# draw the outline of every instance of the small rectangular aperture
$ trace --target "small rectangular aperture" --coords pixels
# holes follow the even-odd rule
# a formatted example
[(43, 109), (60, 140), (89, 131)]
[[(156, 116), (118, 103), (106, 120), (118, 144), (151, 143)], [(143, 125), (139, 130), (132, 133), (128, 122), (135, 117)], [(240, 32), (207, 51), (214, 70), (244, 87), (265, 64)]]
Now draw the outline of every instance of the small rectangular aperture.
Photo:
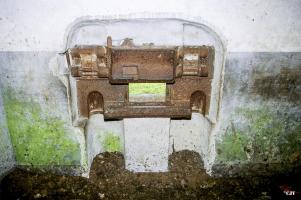
[(166, 83), (129, 83), (129, 101), (132, 102), (165, 102), (166, 96)]

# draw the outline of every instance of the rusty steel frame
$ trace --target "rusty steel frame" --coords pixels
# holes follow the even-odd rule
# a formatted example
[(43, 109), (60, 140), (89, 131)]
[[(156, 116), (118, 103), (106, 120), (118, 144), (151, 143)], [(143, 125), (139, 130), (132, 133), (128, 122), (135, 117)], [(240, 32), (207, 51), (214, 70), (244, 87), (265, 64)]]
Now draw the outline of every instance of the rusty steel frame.
[[(214, 48), (210, 46), (157, 46), (151, 45), (135, 46), (131, 40), (125, 39), (121, 46), (112, 46), (112, 40), (108, 36), (107, 46), (76, 46), (70, 49), (66, 53), (66, 57), (71, 74), (76, 80), (77, 103), (79, 115), (84, 117), (88, 117), (92, 114), (97, 113), (103, 113), (105, 119), (119, 119), (133, 117), (159, 117), (182, 118), (190, 118), (192, 112), (198, 112), (204, 114), (208, 114), (210, 104), (211, 84), (213, 74)], [(152, 101), (140, 102), (129, 102), (128, 83), (166, 83), (166, 92), (165, 101), (161, 102)]]

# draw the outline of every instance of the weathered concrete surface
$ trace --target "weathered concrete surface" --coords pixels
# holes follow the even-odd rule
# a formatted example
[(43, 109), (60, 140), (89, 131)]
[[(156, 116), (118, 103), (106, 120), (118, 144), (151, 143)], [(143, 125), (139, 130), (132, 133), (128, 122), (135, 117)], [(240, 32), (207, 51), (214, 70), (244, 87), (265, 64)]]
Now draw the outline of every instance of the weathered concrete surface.
[[(150, 17), (184, 18), (188, 15), (197, 16), (202, 20), (207, 22), (221, 31), (228, 43), (228, 51), (263, 51), (267, 52), (271, 51), (275, 52), (280, 51), (301, 51), (301, 15), (300, 11), (301, 7), (301, 2), (298, 0), (268, 0), (264, 1), (256, 0), (241, 1), (233, 0), (222, 1), (218, 0), (183, 0), (175, 1), (169, 0), (165, 1), (159, 0), (146, 1), (132, 0), (115, 0), (105, 1), (91, 0), (87, 3), (80, 0), (65, 0), (43, 1), (28, 0), (27, 2), (12, 0), (2, 0), (0, 3), (0, 8), (6, 8), (1, 11), (0, 25), (2, 34), (0, 45), (0, 50), (21, 51), (57, 51), (62, 49), (64, 44), (62, 39), (65, 32), (66, 27), (76, 19), (82, 16), (90, 16), (105, 15), (105, 18)], [(157, 29), (152, 29), (149, 35), (156, 33)], [(183, 13), (182, 15), (176, 15), (173, 13)], [(128, 15), (132, 13), (141, 13), (134, 15)], [(162, 30), (170, 27), (166, 26)], [(172, 13), (168, 15), (163, 13)]]
[[(248, 51), (252, 53), (229, 53), (225, 72), (224, 96), (219, 115), (219, 125), (214, 125), (215, 133), (210, 135), (211, 141), (214, 135), (218, 136), (217, 154), (217, 162), (228, 163), (251, 162), (249, 163), (278, 161), (284, 158), (290, 161), (298, 161), (300, 156), (300, 63), (300, 53), (281, 53), (281, 51), (301, 51), (301, 40), (300, 1), (295, 0), (289, 3), (285, 1), (214, 2), (210, 1), (169, 2), (165, 2), (163, 7), (161, 1), (149, 2), (135, 2), (138, 6), (130, 7), (114, 2), (107, 2), (100, 6), (96, 6), (96, 1), (88, 5), (78, 7), (78, 3), (68, 1), (56, 3), (47, 1), (36, 4), (34, 13), (31, 3), (17, 3), (13, 1), (2, 1), (1, 6), (9, 9), (4, 9), (0, 17), (0, 27), (2, 34), (0, 46), (1, 50), (10, 52), (1, 52), (0, 67), (1, 81), (4, 91), (9, 87), (15, 89), (16, 98), (11, 98), (10, 104), (4, 109), (7, 114), (9, 123), (22, 121), (22, 125), (11, 131), (13, 145), (18, 143), (17, 162), (28, 165), (49, 164), (57, 163), (61, 165), (76, 165), (85, 163), (85, 140), (83, 131), (77, 131), (73, 129), (69, 120), (68, 105), (65, 88), (47, 67), (49, 60), (56, 52), (41, 52), (47, 50), (61, 50), (65, 47), (63, 39), (67, 25), (81, 21), (78, 17), (86, 15), (110, 14), (135, 12), (143, 10), (150, 12), (184, 12), (184, 15), (162, 14), (144, 14), (106, 17), (110, 18), (162, 18), (166, 17), (173, 18), (177, 17), (199, 21), (205, 20), (221, 31), (228, 43), (228, 51)], [(122, 33), (117, 26), (99, 32), (104, 34), (90, 34), (90, 27), (83, 26), (75, 37), (78, 41), (89, 42), (102, 41), (102, 36), (107, 36), (107, 33), (115, 33), (118, 40), (129, 36), (129, 30), (137, 30), (140, 37), (145, 31), (154, 33), (147, 35), (156, 42), (159, 37), (161, 43), (168, 41), (180, 44), (186, 44), (205, 41), (199, 39), (201, 34), (195, 27), (188, 24), (184, 28), (173, 23), (166, 24), (160, 23), (161, 32), (154, 31), (152, 24), (148, 23), (148, 29), (130, 29), (124, 24)], [(40, 156), (39, 148), (31, 148), (30, 154), (26, 154), (25, 142), (31, 145), (42, 144), (53, 151), (49, 154)], [(45, 124), (45, 119), (59, 119), (62, 123), (59, 130), (49, 124)], [(62, 141), (67, 144), (67, 151), (60, 147), (58, 158), (55, 154), (57, 146), (52, 144)], [(184, 144), (176, 143), (177, 148), (195, 148), (187, 144), (193, 139), (185, 139)], [(49, 138), (43, 136), (44, 128), (56, 132)], [(23, 123), (31, 120), (27, 116), (36, 117), (39, 126), (35, 126), (31, 123)], [(19, 105), (25, 105), (26, 117), (20, 115)], [(191, 134), (192, 138), (201, 143), (208, 140), (200, 140), (196, 134)], [(185, 17), (185, 13), (200, 16), (196, 18)], [(145, 28), (143, 20), (135, 22)], [(257, 53), (252, 51), (275, 52), (273, 53)], [(182, 35), (183, 30), (189, 30), (187, 35)], [(141, 43), (150, 41), (139, 38)], [(92, 40), (81, 40), (81, 38), (92, 38)], [(219, 96), (219, 92), (215, 92), (215, 97)], [(286, 29), (280, 24), (287, 24)], [(20, 50), (31, 51), (21, 53)], [(70, 12), (66, 13), (68, 5)], [(29, 104), (32, 98), (34, 104)], [(184, 38), (176, 39), (180, 35)], [(215, 106), (216, 113), (219, 108)], [(33, 134), (20, 134), (24, 132)], [(32, 135), (36, 140), (30, 139)], [(196, 130), (201, 128), (196, 125)], [(55, 11), (56, 15), (51, 15)]]
[[(226, 65), (223, 97), (220, 122), (221, 122), (217, 144), (217, 155), (216, 164), (232, 165), (240, 167), (241, 163), (253, 164), (260, 163), (285, 163), (285, 166), (293, 165), (301, 162), (301, 59), (301, 53), (230, 53)], [(216, 171), (224, 171), (227, 167), (222, 170), (216, 169)]]
[[(223, 100), (220, 115), (221, 126), (217, 131), (217, 153), (216, 163), (222, 163), (226, 164), (244, 162), (252, 163), (265, 162), (278, 162), (279, 160), (298, 161), (300, 149), (300, 121), (301, 117), (300, 100), (300, 79), (301, 53), (229, 53), (225, 70), (225, 80)], [(68, 111), (68, 103), (64, 87), (47, 66), (49, 61), (55, 52), (32, 53), (10, 52), (1, 52), (1, 92), (9, 86), (18, 90), (17, 96), (20, 101), (12, 101), (5, 113), (22, 113), (17, 109), (20, 102), (24, 102), (26, 106), (34, 105), (42, 108), (34, 114), (25, 116), (40, 116), (44, 119), (46, 113), (57, 117), (52, 119), (63, 119), (65, 126), (72, 127)], [(185, 129), (185, 123), (189, 124), (197, 130), (204, 130), (205, 128), (196, 122), (194, 117), (193, 120), (184, 122), (171, 120), (169, 147), (172, 150), (173, 137), (176, 150), (186, 148), (200, 152), (202, 156), (206, 149), (201, 146), (206, 143), (201, 132), (198, 138), (198, 131), (183, 135), (174, 127), (179, 126), (185, 132), (192, 128)], [(73, 144), (79, 144), (73, 151), (60, 151), (64, 156), (68, 154), (73, 156), (68, 156), (61, 163), (61, 169), (65, 170), (64, 165), (73, 166), (85, 164), (86, 156), (86, 146), (83, 131), (75, 131), (56, 136), (60, 141), (65, 140)], [(17, 139), (12, 141), (13, 145), (19, 144), (20, 153), (16, 164), (29, 164), (34, 155), (39, 156), (39, 147), (28, 155), (20, 154), (26, 151), (19, 143), (23, 143), (19, 136), (29, 142), (29, 146), (39, 144), (32, 140), (28, 140), (30, 134), (18, 135), (15, 130), (11, 135)], [(50, 156), (43, 156), (45, 166), (61, 159)], [(89, 140), (95, 149), (94, 153), (101, 150), (92, 133)], [(14, 115), (9, 118), (26, 122), (24, 115)], [(43, 129), (26, 126), (31, 128), (38, 137)], [(51, 141), (46, 138), (41, 138), (41, 143), (52, 149), (51, 142), (44, 144), (43, 141)], [(22, 107), (26, 112), (35, 111), (34, 107)], [(34, 104), (27, 104), (33, 99)], [(119, 122), (102, 122), (106, 123), (121, 123)], [(42, 166), (35, 162), (34, 166)], [(5, 119), (1, 114), (1, 120)], [(50, 137), (55, 138), (56, 134)]]
[[(33, 165), (37, 166), (48, 165), (86, 165), (91, 158), (86, 158), (84, 132), (83, 130), (86, 120), (79, 117), (78, 123), (72, 123), (77, 127), (72, 127), (69, 120), (77, 117), (75, 96), (78, 95), (74, 92), (72, 79), (70, 79), (70, 86), (66, 83), (67, 77), (63, 74), (67, 72), (65, 67), (55, 62), (56, 52), (37, 52), (17, 53), (3, 52), (5, 57), (1, 66), (4, 79), (2, 79), (4, 90), (13, 89), (12, 95), (7, 99), (7, 103), (12, 103), (16, 106), (5, 106), (13, 109), (5, 109), (9, 113), (13, 138), (13, 143), (17, 143), (24, 131), (21, 127), (26, 127), (25, 131), (31, 134), (25, 134), (24, 138), (30, 145), (29, 154), (23, 152), (28, 151), (25, 145), (17, 145), (17, 163), (24, 165)], [(158, 45), (162, 45), (166, 44), (173, 45), (181, 45), (184, 41), (185, 45), (202, 44), (211, 45), (215, 47), (215, 66), (211, 98), (211, 102), (208, 116), (211, 120), (216, 121), (219, 104), (222, 68), (224, 60), (224, 48), (223, 43), (217, 34), (207, 26), (201, 24), (189, 23), (185, 20), (167, 19), (139, 19), (125, 20), (121, 22), (114, 20), (109, 20), (108, 23), (100, 25), (93, 22), (83, 29), (79, 22), (79, 28), (70, 34), (69, 41), (73, 44), (89, 43), (90, 39), (99, 39), (103, 42), (108, 34), (117, 38), (121, 38), (135, 36), (136, 41), (141, 44), (145, 42), (153, 42)], [(50, 154), (43, 154), (43, 156), (39, 156), (38, 146), (34, 146), (33, 141), (41, 145), (47, 140)], [(18, 105), (25, 105), (26, 114), (34, 117), (36, 121), (29, 119), (16, 116)], [(102, 38), (99, 34), (89, 37), (83, 37), (82, 31), (93, 33), (98, 32), (102, 33)], [(152, 30), (157, 26), (159, 31), (151, 35), (145, 34), (146, 30)], [(87, 139), (90, 144), (94, 142), (93, 134), (88, 134)], [(45, 124), (38, 119), (43, 118), (49, 119), (52, 123)], [(14, 126), (13, 123), (17, 120), (22, 120), (22, 126)], [(100, 145), (93, 144), (96, 149), (92, 154), (101, 150)], [(55, 151), (58, 142), (61, 151)], [(160, 130), (161, 127), (156, 127), (155, 132)], [(52, 134), (54, 132), (54, 139), (50, 139)], [(31, 140), (32, 134), (36, 140)], [(105, 27), (106, 31), (104, 33), (102, 27)], [(161, 29), (168, 26), (168, 30)], [(103, 123), (104, 127), (108, 125), (108, 123)], [(170, 146), (167, 140), (166, 147)], [(145, 31), (140, 31), (142, 26)], [(70, 145), (71, 148), (63, 149)], [(136, 32), (128, 32), (129, 29)], [(71, 109), (71, 116), (68, 114)], [(46, 130), (39, 128), (46, 127)]]
[(3, 93), (3, 104), (6, 116), (7, 125), (12, 142), (16, 159), (16, 165), (29, 166), (48, 169), (52, 167), (60, 171), (59, 166), (66, 171), (69, 165), (73, 174), (80, 174), (85, 160), (85, 149), (84, 136), (82, 132), (72, 126), (68, 110), (68, 104), (65, 87), (58, 78), (54, 76), (48, 64), (50, 60), (56, 53), (54, 52), (0, 52), (0, 77), (1, 89)]
[(197, 113), (193, 113), (191, 119), (192, 120), (171, 120), (170, 130), (169, 153), (173, 153), (173, 151), (190, 150), (195, 151), (200, 154), (203, 160), (205, 167), (208, 162), (209, 158), (209, 135), (211, 132), (212, 127), (212, 123), (206, 118), (201, 114)]
[(3, 104), (3, 100), (2, 96), (1, 87), (0, 88), (0, 181), (2, 176), (3, 175), (12, 168), (13, 168), (15, 164), (15, 160), (12, 146), (11, 141), (8, 130), (7, 125), (4, 107)]
[(125, 118), (124, 121), (125, 152), (125, 165), (127, 170), (138, 172), (163, 172), (168, 170), (168, 156), (169, 140), (170, 118)]
[(88, 163), (88, 168), (89, 170), (94, 157), (100, 153), (105, 152), (120, 152), (124, 153), (124, 144), (123, 125), (123, 121), (104, 121), (103, 115), (99, 114), (95, 114), (90, 117), (85, 128), (86, 140), (87, 151)]

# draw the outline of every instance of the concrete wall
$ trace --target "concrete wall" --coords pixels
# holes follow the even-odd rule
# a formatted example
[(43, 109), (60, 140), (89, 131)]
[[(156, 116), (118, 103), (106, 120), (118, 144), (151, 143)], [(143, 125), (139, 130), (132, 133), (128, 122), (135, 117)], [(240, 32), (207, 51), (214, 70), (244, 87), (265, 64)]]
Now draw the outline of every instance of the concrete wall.
[(301, 46), (300, 31), (301, 27), (300, 16), (300, 8), (301, 4), (299, 0), (268, 0), (264, 1), (256, 0), (241, 1), (231, 0), (214, 0), (210, 1), (206, 0), (180, 0), (176, 1), (170, 0), (163, 1), (157, 0), (151, 1), (129, 0), (120, 1), (116, 0), (98, 2), (97, 0), (88, 1), (72, 0), (37, 1), (31, 0), (25, 2), (18, 0), (3, 0), (0, 4), (2, 8), (0, 21), (2, 34), (1, 37), (1, 50), (6, 51), (55, 51), (63, 49), (63, 37), (67, 28), (75, 19), (85, 16), (105, 16), (109, 18), (121, 17), (128, 14), (137, 13), (142, 17), (159, 17), (155, 13), (180, 13), (185, 16), (196, 16), (207, 22), (220, 31), (228, 42), (227, 47), (229, 51), (299, 51)]
[(301, 52), (282, 53), (284, 52), (272, 53), (261, 52), (245, 53), (237, 52), (235, 53), (229, 53), (225, 68), (223, 99), (221, 109), (220, 123), (217, 134), (215, 166), (213, 168), (214, 173), (218, 175), (228, 175), (259, 174), (285, 173), (293, 169), (296, 165), (300, 165), (301, 155), (301, 91)]
[[(300, 115), (301, 21), (301, 2), (297, 0), (287, 1), (282, 0), (254, 1), (152, 1), (107, 1), (100, 3), (96, 1), (31, 1), (3, 0), (0, 4), (2, 10), (0, 16), (0, 58), (1, 86), (4, 102), (2, 106), (6, 117), (1, 114), (1, 121), (6, 121), (14, 149), (17, 165), (50, 166), (63, 170), (71, 169), (70, 173), (77, 174), (87, 170), (87, 161), (84, 129), (72, 125), (68, 103), (67, 79), (64, 75), (65, 71), (56, 62), (56, 54), (66, 49), (67, 35), (73, 25), (82, 19), (159, 18), (179, 18), (205, 24), (212, 28), (224, 41), (227, 51), (224, 78), (223, 98), (216, 124), (213, 129), (217, 144), (207, 150), (215, 159), (215, 164), (224, 164), (244, 162), (252, 163), (277, 162), (286, 158), (290, 163), (300, 160)], [(175, 139), (177, 150), (184, 148), (203, 152), (203, 146), (196, 146), (190, 141), (204, 142), (201, 136), (193, 134), (181, 142)], [(198, 123), (192, 121), (190, 126), (202, 130)], [(174, 132), (181, 139), (181, 133)], [(180, 127), (182, 122), (177, 122)]]
[[(0, 52), (0, 58), (1, 78), (0, 80), (3, 102), (1, 109), (5, 110), (7, 125), (10, 136), (12, 142), (17, 164), (23, 166), (37, 166), (40, 168), (49, 168), (59, 166), (59, 168), (67, 166), (77, 166), (81, 169), (85, 161), (84, 131), (72, 126), (69, 115), (66, 88), (61, 81), (57, 77), (53, 75), (54, 71), (51, 70), (48, 65), (55, 53), (53, 52)], [(72, 169), (69, 173), (78, 173)]]
[(1, 151), (0, 158), (0, 181), (2, 177), (2, 176), (12, 168), (14, 167), (15, 163), (14, 153), (13, 150), (12, 146), (11, 141), (8, 130), (7, 125), (5, 113), (3, 106), (3, 101), (1, 89), (0, 90), (0, 153)]
[(215, 162), (219, 165), (228, 164), (240, 165), (252, 163), (259, 163), (263, 164), (272, 163), (284, 163), (289, 165), (289, 163), (300, 163), (301, 155), (301, 87), (301, 52), (287, 53), (280, 52), (276, 53), (257, 52), (249, 53), (240, 53), (229, 53), (225, 69), (223, 95), (223, 99), (221, 109), (220, 123), (216, 145), (217, 157)]

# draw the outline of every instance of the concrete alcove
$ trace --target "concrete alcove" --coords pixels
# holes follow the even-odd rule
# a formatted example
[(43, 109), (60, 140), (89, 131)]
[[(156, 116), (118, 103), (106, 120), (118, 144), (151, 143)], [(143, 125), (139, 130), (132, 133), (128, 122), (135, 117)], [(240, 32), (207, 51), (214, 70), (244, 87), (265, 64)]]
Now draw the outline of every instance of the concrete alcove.
[(88, 100), (87, 104), (89, 112), (89, 116), (93, 115), (91, 114), (97, 114), (95, 113), (102, 114), (103, 112), (103, 96), (98, 92), (91, 92), (88, 96)]
[(197, 92), (193, 92), (191, 96), (191, 106), (192, 112), (195, 112), (205, 114), (206, 102), (206, 98), (205, 94), (201, 91), (195, 91)]
[[(206, 25), (181, 19), (160, 18), (154, 19), (113, 19), (104, 20), (95, 18), (93, 19), (80, 19), (70, 26), (66, 38), (66, 50), (76, 47), (76, 49), (89, 45), (107, 45), (120, 46), (127, 38), (131, 38), (131, 44), (140, 45), (144, 47), (155, 46), (159, 46), (163, 47), (174, 46), (182, 47), (189, 46), (200, 46), (204, 45), (214, 47), (214, 53), (212, 75), (212, 79), (209, 84), (211, 88), (210, 93), (206, 95), (202, 90), (191, 91), (191, 95), (187, 96), (190, 101), (190, 108), (192, 112), (200, 112), (191, 114), (191, 119), (175, 120), (171, 120), (167, 118), (145, 118), (147, 115), (140, 119), (136, 118), (127, 118), (117, 121), (106, 121), (102, 115), (101, 100), (95, 97), (102, 92), (102, 98), (108, 98), (101, 88), (108, 87), (101, 84), (93, 84), (93, 89), (100, 92), (90, 96), (94, 101), (87, 100), (93, 108), (97, 104), (98, 108), (93, 110), (91, 114), (101, 114), (92, 117), (87, 123), (88, 117), (80, 113), (87, 113), (80, 106), (80, 102), (85, 100), (77, 99), (82, 90), (85, 94), (88, 90), (84, 89), (76, 89), (79, 83), (74, 77), (70, 76), (69, 89), (70, 93), (69, 98), (73, 119), (73, 125), (78, 126), (85, 127), (89, 165), (94, 156), (103, 151), (111, 151), (104, 148), (104, 139), (108, 134), (112, 134), (118, 138), (120, 149), (125, 155), (126, 165), (130, 170), (139, 171), (167, 171), (167, 158), (171, 151), (171, 145), (175, 151), (187, 149), (198, 152), (203, 158), (206, 168), (210, 169), (210, 163), (214, 158), (214, 127), (217, 122), (221, 96), (222, 75), (225, 51), (222, 41), (215, 31)], [(128, 94), (123, 97), (114, 97), (114, 100), (120, 100), (128, 98)], [(189, 55), (185, 62), (193, 62), (193, 56)], [(145, 164), (146, 160), (155, 160), (156, 162)], [(78, 50), (70, 56), (79, 56)], [(173, 95), (180, 95), (181, 91), (175, 91)], [(159, 126), (152, 127), (155, 121)], [(113, 38), (108, 41), (107, 39), (108, 35)], [(88, 84), (82, 88), (87, 88), (90, 83), (86, 83)], [(100, 62), (102, 58), (95, 58)], [(79, 74), (72, 72), (73, 76)], [(205, 60), (199, 60), (200, 64)], [(112, 85), (112, 91), (116, 86)], [(155, 139), (145, 139), (150, 137)], [(120, 95), (124, 95), (123, 91)]]

